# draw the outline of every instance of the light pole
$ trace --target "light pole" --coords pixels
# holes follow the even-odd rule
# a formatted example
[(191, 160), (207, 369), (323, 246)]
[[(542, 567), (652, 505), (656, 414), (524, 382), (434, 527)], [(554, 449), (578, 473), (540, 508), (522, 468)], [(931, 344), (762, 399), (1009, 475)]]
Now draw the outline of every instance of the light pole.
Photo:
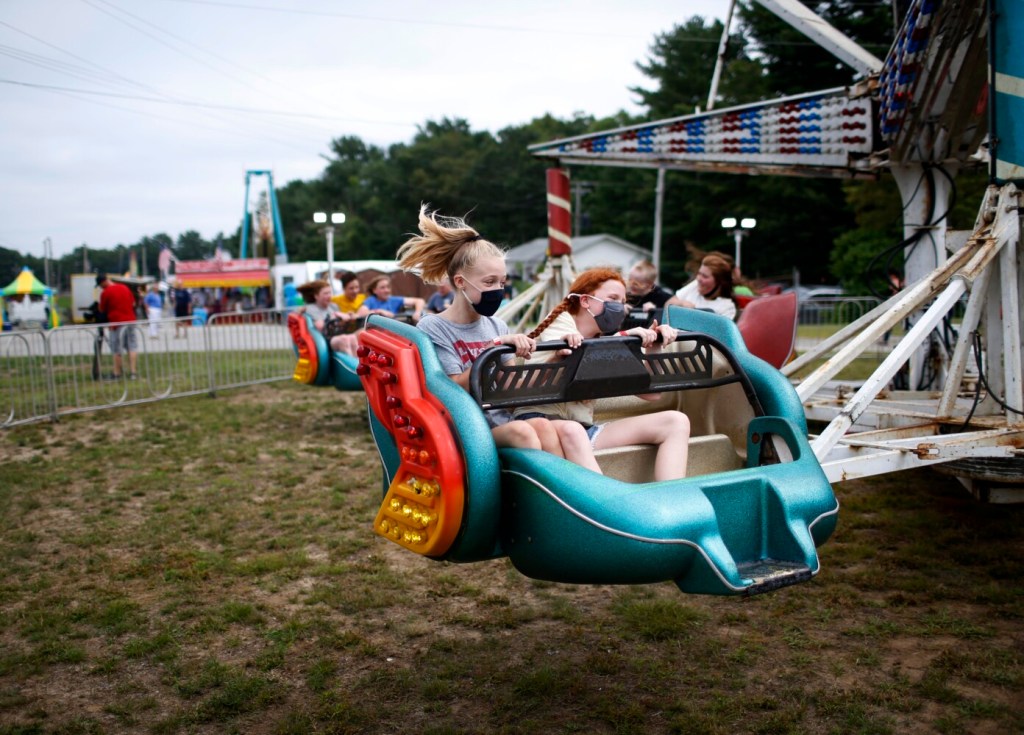
[(756, 219), (752, 218), (743, 218), (738, 221), (735, 217), (722, 218), (721, 225), (724, 229), (730, 230), (734, 237), (735, 247), (735, 268), (741, 271), (741, 245), (743, 237), (748, 233), (746, 232), (756, 227)]
[(46, 285), (50, 287), (51, 273), (50, 265), (52, 257), (52, 241), (50, 237), (46, 237), (43, 239), (44, 253), (44, 277)]
[(330, 213), (330, 224), (325, 224), (328, 220), (328, 214), (325, 212), (314, 212), (313, 217), (314, 223), (326, 225), (321, 229), (326, 233), (328, 269), (327, 280), (333, 295), (334, 291), (333, 285), (334, 281), (333, 274), (334, 248), (334, 225), (343, 224), (346, 217), (344, 213), (334, 212)]

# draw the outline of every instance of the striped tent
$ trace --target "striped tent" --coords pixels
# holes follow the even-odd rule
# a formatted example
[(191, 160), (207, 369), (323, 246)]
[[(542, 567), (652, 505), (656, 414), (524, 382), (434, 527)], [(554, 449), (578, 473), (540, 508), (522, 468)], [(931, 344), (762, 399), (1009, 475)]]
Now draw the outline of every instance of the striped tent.
[(3, 296), (22, 295), (26, 294), (43, 295), (49, 296), (52, 295), (52, 290), (36, 278), (31, 269), (26, 266), (12, 282), (5, 287), (0, 292)]
[(43, 295), (50, 301), (50, 327), (58, 326), (57, 312), (52, 303), (53, 290), (41, 282), (34, 274), (30, 268), (26, 266), (13, 281), (0, 291), (0, 296), (7, 297), (18, 295)]

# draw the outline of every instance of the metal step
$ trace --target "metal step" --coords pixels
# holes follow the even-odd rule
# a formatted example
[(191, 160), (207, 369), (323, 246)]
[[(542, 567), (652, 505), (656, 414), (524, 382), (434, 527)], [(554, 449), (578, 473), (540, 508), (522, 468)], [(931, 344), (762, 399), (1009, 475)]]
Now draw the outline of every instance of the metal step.
[(813, 575), (810, 568), (803, 564), (797, 562), (781, 561), (770, 559), (763, 559), (757, 561), (739, 564), (737, 568), (742, 578), (751, 580), (752, 584), (745, 589), (744, 595), (748, 596), (772, 591), (787, 586), (809, 581)]

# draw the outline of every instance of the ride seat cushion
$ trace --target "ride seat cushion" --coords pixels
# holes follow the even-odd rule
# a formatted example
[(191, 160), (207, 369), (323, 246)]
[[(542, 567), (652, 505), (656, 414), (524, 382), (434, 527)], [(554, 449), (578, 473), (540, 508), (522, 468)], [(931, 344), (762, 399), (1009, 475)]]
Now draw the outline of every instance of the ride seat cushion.
[[(610, 449), (598, 450), (595, 454), (603, 474), (621, 481), (635, 484), (652, 482), (657, 448), (653, 445), (629, 445)], [(737, 454), (729, 437), (723, 434), (695, 437), (690, 439), (687, 466), (687, 477), (711, 474), (739, 469), (744, 466), (744, 460)]]

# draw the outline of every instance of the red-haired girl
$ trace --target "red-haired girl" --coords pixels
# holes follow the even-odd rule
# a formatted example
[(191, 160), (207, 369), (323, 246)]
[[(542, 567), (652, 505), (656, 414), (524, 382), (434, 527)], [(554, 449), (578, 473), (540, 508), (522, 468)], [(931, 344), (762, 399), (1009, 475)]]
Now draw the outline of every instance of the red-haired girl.
[[(625, 315), (626, 285), (618, 271), (607, 268), (595, 268), (582, 272), (571, 285), (569, 294), (528, 336), (545, 342), (563, 340), (572, 348), (579, 347), (583, 339), (615, 334), (637, 336), (647, 351), (658, 351), (675, 340), (678, 332), (671, 327), (654, 322), (651, 328), (636, 327), (624, 332), (618, 331)], [(575, 420), (585, 427), (595, 450), (638, 444), (657, 445), (654, 475), (656, 481), (683, 478), (686, 472), (690, 424), (686, 414), (672, 410), (614, 420), (603, 424), (594, 424), (594, 406), (590, 400), (519, 408), (515, 413), (517, 419), (544, 416), (549, 418)], [(539, 356), (532, 361), (559, 359), (556, 352), (555, 357)], [(648, 400), (656, 399), (658, 394), (638, 396)], [(655, 342), (660, 334), (661, 344)]]

